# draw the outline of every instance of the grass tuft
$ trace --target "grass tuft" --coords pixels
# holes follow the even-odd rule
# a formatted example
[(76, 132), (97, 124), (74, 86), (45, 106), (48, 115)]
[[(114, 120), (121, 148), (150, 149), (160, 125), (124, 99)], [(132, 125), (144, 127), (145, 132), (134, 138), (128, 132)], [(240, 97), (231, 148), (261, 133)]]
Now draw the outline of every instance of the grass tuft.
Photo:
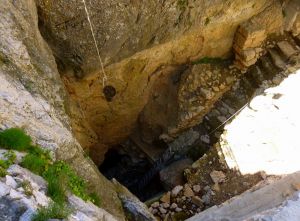
[(24, 190), (25, 195), (30, 196), (33, 194), (33, 188), (31, 184), (28, 180), (24, 180), (21, 185)]
[(52, 159), (51, 158), (49, 151), (42, 150), (41, 148), (35, 146), (31, 146), (29, 150), (29, 153), (22, 159), (21, 166), (28, 169), (33, 172), (39, 175), (42, 175), (45, 170), (47, 170), (47, 169), (50, 164)]
[[(44, 207), (38, 210), (38, 212), (33, 219), (35, 221), (43, 221), (51, 218), (58, 219), (66, 218), (72, 212), (66, 203), (66, 198), (67, 190), (86, 201), (88, 200), (99, 206), (100, 204), (100, 198), (94, 193), (88, 195), (86, 182), (80, 177), (74, 171), (67, 163), (60, 161), (53, 162), (49, 151), (44, 150), (38, 146), (31, 145), (31, 138), (25, 134), (23, 130), (16, 128), (13, 128), (0, 132), (0, 146), (10, 150), (4, 155), (7, 160), (0, 160), (0, 176), (6, 176), (6, 169), (15, 162), (16, 156), (12, 150), (25, 151), (28, 153), (22, 160), (20, 165), (41, 176), (48, 182), (48, 187), (47, 194), (54, 202), (47, 207)], [(25, 191), (26, 195), (32, 194), (32, 187), (24, 181), (22, 185)]]
[(53, 203), (46, 207), (39, 208), (37, 212), (32, 219), (32, 221), (45, 221), (51, 219), (64, 219), (68, 217), (72, 212), (72, 209), (68, 207), (64, 204)]
[(1, 132), (0, 133), (0, 147), (6, 148), (8, 149), (12, 149), (20, 151), (24, 151), (28, 149), (29, 148), (31, 144), (31, 140), (30, 136), (26, 135), (22, 129), (16, 128), (13, 128), (5, 130)]
[(202, 58), (197, 60), (191, 63), (194, 65), (197, 64), (219, 64), (224, 62), (228, 62), (228, 59), (224, 59), (216, 57), (204, 57)]

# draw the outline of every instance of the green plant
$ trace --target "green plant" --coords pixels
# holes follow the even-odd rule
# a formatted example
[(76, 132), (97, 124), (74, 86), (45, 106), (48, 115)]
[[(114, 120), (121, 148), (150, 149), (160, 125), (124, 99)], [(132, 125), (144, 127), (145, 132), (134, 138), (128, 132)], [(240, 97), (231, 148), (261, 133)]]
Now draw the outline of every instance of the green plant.
[(188, 5), (188, 0), (177, 0), (177, 5), (180, 10), (184, 10)]
[(16, 158), (16, 155), (14, 151), (12, 150), (10, 150), (5, 153), (4, 154), (4, 158), (5, 156), (6, 160), (2, 160), (1, 158), (0, 163), (0, 176), (2, 177), (6, 175), (7, 175), (6, 169), (11, 165), (13, 164)]
[(25, 156), (20, 164), (22, 167), (26, 168), (35, 173), (39, 175), (43, 175), (42, 174), (45, 170), (51, 161), (48, 159), (32, 153), (30, 153)]
[(52, 203), (47, 207), (43, 207), (39, 209), (38, 208), (37, 214), (34, 215), (32, 219), (32, 221), (45, 221), (51, 219), (64, 219), (68, 217), (72, 212), (72, 210), (64, 204)]
[(210, 22), (210, 18), (206, 18), (205, 21), (204, 25), (205, 23), (205, 26), (209, 24)]
[(97, 194), (96, 193), (92, 193), (88, 196), (90, 197), (90, 201), (96, 205), (99, 206), (101, 205), (101, 200)]
[[(86, 184), (84, 180), (75, 173), (69, 165), (62, 161), (57, 161), (53, 163), (50, 152), (39, 147), (31, 145), (31, 138), (25, 134), (23, 130), (16, 128), (12, 128), (0, 132), (0, 146), (10, 149), (7, 153), (5, 153), (6, 160), (0, 160), (0, 176), (6, 176), (6, 169), (16, 160), (16, 155), (12, 149), (29, 152), (22, 160), (21, 165), (31, 171), (44, 177), (44, 178), (48, 183), (48, 194), (54, 202), (50, 207), (40, 209), (34, 220), (46, 220), (47, 217), (52, 218), (58, 218), (67, 216), (68, 213), (64, 213), (58, 208), (61, 207), (67, 210), (66, 201), (66, 193), (68, 190), (84, 200), (89, 200), (97, 205), (100, 205), (100, 198), (94, 193), (89, 195), (86, 190)], [(29, 182), (24, 181), (22, 184), (26, 195), (32, 194), (32, 188)]]
[(0, 146), (8, 149), (12, 149), (20, 151), (24, 151), (28, 149), (29, 148), (31, 144), (31, 140), (30, 136), (26, 135), (22, 129), (16, 128), (10, 128), (0, 132)]
[(5, 169), (2, 167), (0, 167), (0, 177), (3, 177), (7, 175), (7, 173), (6, 169)]
[(224, 62), (225, 60), (221, 58), (209, 57), (204, 57), (196, 61), (192, 62), (192, 64), (218, 64)]
[(4, 154), (4, 158), (5, 157), (7, 162), (9, 165), (9, 166), (14, 163), (16, 159), (16, 155), (14, 151), (13, 150), (9, 150)]
[(71, 169), (69, 165), (62, 161), (57, 161), (48, 167), (50, 168), (44, 172), (43, 176), (48, 182), (48, 191), (50, 196), (56, 198), (63, 198), (64, 195), (66, 191), (67, 190), (62, 187), (66, 187), (75, 195), (76, 195), (84, 200), (88, 200), (93, 201), (93, 200), (87, 193), (86, 188), (86, 184), (82, 178), (76, 175), (76, 173)]
[(33, 189), (30, 182), (28, 180), (24, 180), (21, 185), (24, 190), (24, 192), (27, 196), (31, 196), (33, 192)]

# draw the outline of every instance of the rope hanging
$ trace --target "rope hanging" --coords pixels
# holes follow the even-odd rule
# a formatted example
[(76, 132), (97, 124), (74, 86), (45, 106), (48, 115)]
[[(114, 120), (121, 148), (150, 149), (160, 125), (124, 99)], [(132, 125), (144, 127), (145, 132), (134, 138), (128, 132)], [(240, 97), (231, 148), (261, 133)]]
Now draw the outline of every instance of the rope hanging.
[(98, 57), (101, 67), (103, 75), (102, 81), (103, 87), (103, 89), (105, 85), (107, 80), (107, 76), (105, 72), (104, 67), (100, 54), (97, 44), (97, 43), (94, 32), (92, 24), (90, 18), (88, 10), (86, 4), (85, 0), (82, 0), (82, 1), (84, 5), (85, 10), (88, 22), (89, 22), (89, 24), (92, 35), (96, 49)]

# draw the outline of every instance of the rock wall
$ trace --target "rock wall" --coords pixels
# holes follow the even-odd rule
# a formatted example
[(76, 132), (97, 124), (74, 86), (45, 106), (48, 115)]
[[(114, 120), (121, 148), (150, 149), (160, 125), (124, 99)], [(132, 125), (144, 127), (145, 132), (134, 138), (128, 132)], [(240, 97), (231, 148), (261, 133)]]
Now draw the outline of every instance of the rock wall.
[[(44, 36), (50, 45), (58, 61), (65, 84), (73, 102), (80, 107), (89, 124), (102, 144), (111, 145), (118, 143), (127, 137), (136, 126), (138, 117), (149, 100), (150, 95), (153, 96), (153, 85), (166, 76), (173, 76), (173, 72), (180, 72), (182, 64), (188, 64), (202, 57), (218, 57), (229, 56), (235, 33), (238, 25), (272, 5), (274, 1), (243, 0), (237, 1), (178, 1), (173, 0), (163, 1), (126, 1), (120, 2), (108, 1), (88, 1), (87, 5), (91, 18), (98, 46), (105, 65), (105, 71), (108, 79), (103, 86), (103, 76), (82, 2), (77, 1), (67, 2), (58, 0), (54, 3), (41, 0), (37, 1), (39, 7), (40, 27)], [(94, 160), (99, 160), (106, 150), (105, 146), (93, 145), (91, 141), (89, 147), (97, 156)], [(108, 100), (103, 92), (105, 85), (111, 94)], [(165, 128), (170, 126), (167, 122)], [(163, 118), (163, 114), (157, 118)]]
[(65, 101), (66, 93), (64, 87), (57, 70), (54, 58), (49, 48), (41, 36), (38, 29), (38, 22), (36, 9), (34, 1), (17, 1), (13, 2), (4, 0), (0, 7), (0, 34), (1, 38), (0, 45), (0, 128), (4, 129), (12, 127), (19, 127), (24, 129), (33, 139), (34, 143), (38, 144), (42, 147), (50, 150), (56, 159), (61, 159), (67, 161), (88, 183), (91, 189), (95, 190), (103, 200), (103, 207), (122, 221), (124, 218), (122, 208), (119, 200), (112, 184), (101, 175), (91, 161), (84, 156), (82, 149), (72, 133), (68, 117), (65, 111)]

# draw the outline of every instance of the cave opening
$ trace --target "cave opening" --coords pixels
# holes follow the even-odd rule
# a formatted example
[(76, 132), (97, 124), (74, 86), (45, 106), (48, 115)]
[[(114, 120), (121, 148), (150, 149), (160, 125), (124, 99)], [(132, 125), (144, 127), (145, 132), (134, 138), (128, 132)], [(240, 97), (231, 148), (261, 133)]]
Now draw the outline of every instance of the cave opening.
[(109, 179), (115, 179), (119, 182), (126, 187), (143, 202), (157, 195), (161, 194), (166, 191), (160, 181), (159, 173), (155, 174), (147, 183), (145, 187), (141, 188), (140, 189), (138, 185), (140, 180), (151, 168), (153, 164), (141, 150), (129, 139), (127, 141), (119, 145), (110, 148), (106, 154), (103, 163), (99, 167), (100, 172)]

